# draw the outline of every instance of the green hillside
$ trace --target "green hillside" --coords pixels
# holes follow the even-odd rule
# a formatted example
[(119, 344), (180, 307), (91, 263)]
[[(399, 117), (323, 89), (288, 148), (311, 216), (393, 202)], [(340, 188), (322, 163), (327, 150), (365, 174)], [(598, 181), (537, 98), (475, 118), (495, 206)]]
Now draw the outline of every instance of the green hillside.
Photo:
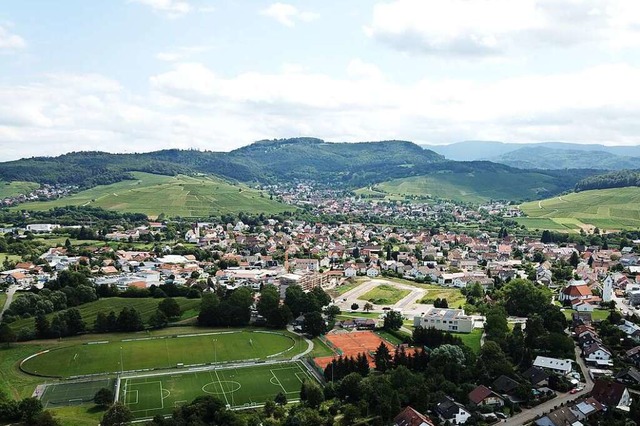
[(162, 213), (170, 217), (205, 217), (227, 213), (250, 212), (276, 213), (292, 209), (289, 206), (270, 200), (268, 196), (243, 185), (235, 185), (214, 177), (163, 176), (133, 171), (134, 180), (128, 180), (108, 185), (97, 186), (70, 196), (50, 201), (21, 204), (17, 209), (46, 210), (56, 207), (72, 205), (77, 206), (92, 206), (121, 212), (142, 213), (155, 218)]
[(16, 196), (22, 194), (27, 194), (36, 189), (41, 185), (33, 182), (15, 181), (10, 182), (0, 181), (0, 199), (8, 197)]
[(621, 188), (583, 191), (539, 201), (522, 204), (521, 209), (528, 216), (517, 221), (531, 229), (544, 229), (577, 232), (581, 229), (590, 231), (597, 226), (602, 232), (626, 229), (640, 229), (640, 188), (636, 187)]
[(422, 197), (427, 196), (463, 202), (481, 203), (491, 200), (523, 200), (540, 198), (561, 191), (558, 179), (545, 174), (515, 170), (498, 170), (492, 170), (462, 173), (440, 173), (390, 180), (365, 189), (358, 190), (358, 193), (364, 195), (371, 194), (371, 190), (378, 194), (382, 193), (389, 198), (395, 198), (407, 196), (415, 196)]

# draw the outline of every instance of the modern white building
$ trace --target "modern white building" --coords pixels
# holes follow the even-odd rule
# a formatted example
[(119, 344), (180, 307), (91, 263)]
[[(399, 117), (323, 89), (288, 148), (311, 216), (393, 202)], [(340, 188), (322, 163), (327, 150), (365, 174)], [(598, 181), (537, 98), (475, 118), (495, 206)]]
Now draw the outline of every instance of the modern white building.
[(434, 308), (419, 316), (414, 316), (414, 327), (433, 328), (443, 331), (466, 333), (470, 333), (473, 329), (473, 320), (471, 316), (465, 315), (464, 310), (458, 309), (453, 309)]
[(572, 370), (572, 365), (573, 361), (569, 359), (561, 359), (539, 356), (537, 356), (533, 364), (534, 366), (560, 373), (564, 375), (569, 374)]
[(58, 228), (60, 228), (60, 225), (56, 224), (29, 224), (26, 226), (26, 230), (31, 232), (38, 233), (49, 233)]

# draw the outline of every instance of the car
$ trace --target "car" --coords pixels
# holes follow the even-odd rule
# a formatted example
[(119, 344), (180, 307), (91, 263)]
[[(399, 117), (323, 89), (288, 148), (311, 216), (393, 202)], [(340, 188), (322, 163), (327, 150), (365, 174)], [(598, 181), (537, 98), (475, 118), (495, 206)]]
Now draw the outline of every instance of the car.
[(570, 394), (575, 394), (582, 390), (583, 389), (577, 388), (573, 388), (572, 390), (571, 388)]
[(501, 419), (507, 419), (507, 415), (502, 412), (495, 412), (496, 417), (500, 418)]

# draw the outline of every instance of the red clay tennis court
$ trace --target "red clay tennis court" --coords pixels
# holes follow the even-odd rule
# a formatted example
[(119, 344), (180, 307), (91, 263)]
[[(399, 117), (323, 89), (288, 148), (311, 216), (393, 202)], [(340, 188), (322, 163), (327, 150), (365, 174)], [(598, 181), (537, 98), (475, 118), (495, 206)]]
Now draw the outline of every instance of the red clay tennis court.
[[(325, 338), (330, 348), (337, 352), (336, 356), (323, 357), (315, 358), (314, 360), (317, 366), (323, 369), (335, 358), (341, 355), (347, 357), (353, 356), (354, 358), (361, 353), (365, 353), (373, 367), (373, 355), (380, 343), (384, 343), (389, 349), (392, 354), (395, 352), (395, 346), (390, 343), (371, 331), (353, 331), (351, 332), (328, 333)], [(412, 353), (413, 349), (410, 349), (406, 352)]]

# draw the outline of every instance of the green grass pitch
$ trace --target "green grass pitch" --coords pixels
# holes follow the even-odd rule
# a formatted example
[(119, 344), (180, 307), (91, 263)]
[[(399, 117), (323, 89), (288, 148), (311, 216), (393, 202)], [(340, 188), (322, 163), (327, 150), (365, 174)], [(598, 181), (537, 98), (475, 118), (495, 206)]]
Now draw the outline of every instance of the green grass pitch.
[(149, 418), (159, 414), (171, 414), (175, 407), (189, 403), (198, 396), (212, 395), (220, 399), (231, 408), (258, 406), (262, 404), (268, 399), (273, 399), (279, 392), (283, 392), (289, 401), (299, 399), (301, 383), (305, 380), (314, 380), (300, 362), (289, 362), (291, 363), (266, 364), (247, 367), (229, 368), (218, 368), (205, 371), (188, 372), (175, 374), (123, 378), (120, 387), (120, 399), (132, 412), (137, 419)]
[(256, 359), (289, 359), (294, 355), (303, 351), (307, 346), (300, 337), (283, 332), (239, 331), (221, 331), (208, 333), (177, 336), (167, 336), (163, 338), (142, 338), (134, 340), (99, 342), (69, 346), (49, 351), (25, 360), (20, 367), (25, 371), (53, 377), (69, 377), (102, 373), (112, 373), (145, 369), (176, 368), (180, 363), (184, 366)]
[(52, 408), (71, 405), (77, 405), (92, 401), (95, 394), (99, 389), (103, 388), (114, 389), (115, 383), (115, 379), (102, 379), (83, 382), (66, 382), (46, 385), (45, 389), (40, 398), (44, 408)]

